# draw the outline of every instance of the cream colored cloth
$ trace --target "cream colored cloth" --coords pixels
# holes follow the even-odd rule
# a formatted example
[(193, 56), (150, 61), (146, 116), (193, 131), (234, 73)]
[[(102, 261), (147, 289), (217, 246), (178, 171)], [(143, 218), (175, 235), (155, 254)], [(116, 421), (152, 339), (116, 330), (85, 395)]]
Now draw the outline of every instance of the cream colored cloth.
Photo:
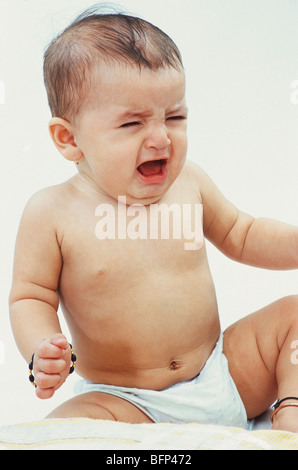
[(298, 450), (298, 435), (286, 432), (265, 430), (259, 431), (246, 431), (240, 428), (235, 428), (209, 425), (189, 424), (185, 425), (169, 424), (130, 424), (108, 421), (74, 418), (76, 419), (46, 420), (22, 424), (0, 427), (0, 450), (99, 450), (160, 450), (164, 449), (199, 450)]

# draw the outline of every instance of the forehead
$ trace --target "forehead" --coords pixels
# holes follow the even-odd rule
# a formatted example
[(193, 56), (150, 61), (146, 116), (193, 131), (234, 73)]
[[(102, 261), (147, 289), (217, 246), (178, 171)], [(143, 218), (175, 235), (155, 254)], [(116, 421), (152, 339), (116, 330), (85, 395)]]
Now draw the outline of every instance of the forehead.
[(147, 107), (150, 103), (165, 107), (183, 105), (185, 102), (185, 75), (183, 70), (177, 70), (170, 67), (162, 68), (153, 71), (146, 68), (140, 68), (135, 66), (123, 65), (106, 66), (93, 69), (90, 91), (87, 98), (90, 106), (112, 107), (123, 110)]

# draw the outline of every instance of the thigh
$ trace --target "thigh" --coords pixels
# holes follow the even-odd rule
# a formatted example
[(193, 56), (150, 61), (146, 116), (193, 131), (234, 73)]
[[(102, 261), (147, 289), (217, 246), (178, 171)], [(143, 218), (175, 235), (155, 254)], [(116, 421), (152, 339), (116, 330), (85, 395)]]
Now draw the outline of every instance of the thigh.
[(94, 419), (101, 419), (133, 423), (152, 423), (152, 420), (140, 409), (124, 399), (111, 395), (99, 392), (89, 392), (75, 397), (69, 400), (54, 410), (47, 418), (65, 418), (82, 417)]
[(228, 360), (230, 372), (245, 406), (249, 419), (257, 416), (267, 409), (277, 398), (277, 392), (276, 369), (281, 347), (287, 336), (291, 321), (297, 321), (297, 309), (293, 308), (294, 299), (297, 307), (297, 300), (294, 296), (281, 299), (244, 318), (231, 326), (224, 332), (224, 353)]

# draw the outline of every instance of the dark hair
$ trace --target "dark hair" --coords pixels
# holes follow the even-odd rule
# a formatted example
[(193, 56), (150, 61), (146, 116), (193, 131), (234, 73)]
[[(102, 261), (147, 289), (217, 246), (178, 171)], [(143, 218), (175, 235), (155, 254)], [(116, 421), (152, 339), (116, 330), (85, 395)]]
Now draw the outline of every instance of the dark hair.
[(69, 119), (77, 115), (91, 86), (91, 72), (95, 64), (115, 62), (145, 67), (151, 70), (158, 70), (159, 68), (172, 67), (178, 70), (184, 69), (179, 50), (171, 38), (158, 28), (150, 23), (140, 18), (121, 13), (105, 14), (96, 13), (89, 9), (83, 13), (68, 27), (51, 42), (44, 55), (44, 78), (48, 96), (49, 105), (53, 116)]

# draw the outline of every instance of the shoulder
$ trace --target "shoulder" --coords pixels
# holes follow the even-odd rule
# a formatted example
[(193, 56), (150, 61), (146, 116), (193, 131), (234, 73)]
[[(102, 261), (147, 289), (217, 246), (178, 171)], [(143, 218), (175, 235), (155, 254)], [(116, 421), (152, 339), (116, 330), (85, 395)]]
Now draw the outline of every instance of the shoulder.
[(31, 196), (27, 203), (25, 207), (25, 211), (37, 211), (35, 212), (52, 211), (50, 212), (57, 210), (66, 203), (70, 196), (70, 186), (68, 182), (61, 184), (44, 188), (38, 191)]
[(204, 170), (198, 165), (191, 160), (187, 160), (181, 173), (181, 178), (196, 191), (199, 195), (201, 200), (209, 189), (213, 186), (213, 182)]
[(42, 229), (57, 225), (57, 221), (66, 213), (67, 200), (69, 199), (69, 190), (66, 184), (62, 184), (45, 188), (33, 194), (27, 202), (24, 208), (21, 221), (22, 224), (34, 224), (35, 228), (39, 227)]
[(208, 177), (205, 171), (197, 164), (190, 160), (187, 160), (184, 166), (182, 171), (182, 175), (188, 178), (197, 182), (203, 181), (207, 179)]
[(198, 181), (209, 179), (208, 175), (207, 174), (203, 169), (202, 167), (190, 160), (187, 160), (184, 167), (183, 171), (189, 176), (192, 177)]

